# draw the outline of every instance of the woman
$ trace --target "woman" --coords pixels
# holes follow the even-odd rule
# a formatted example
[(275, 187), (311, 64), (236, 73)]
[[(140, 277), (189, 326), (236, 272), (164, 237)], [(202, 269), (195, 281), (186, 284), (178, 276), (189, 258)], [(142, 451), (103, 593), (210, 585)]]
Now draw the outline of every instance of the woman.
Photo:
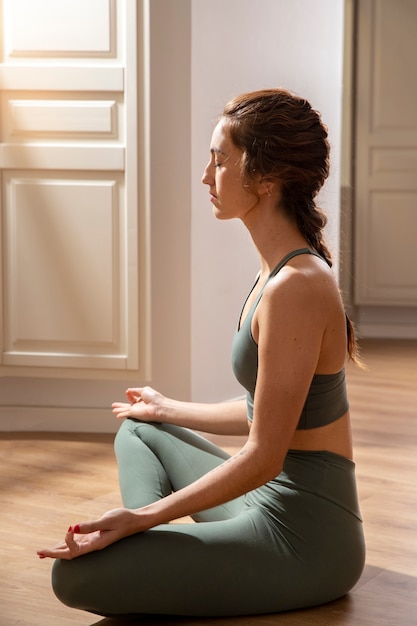
[[(123, 421), (115, 442), (124, 508), (110, 511), (97, 520), (70, 527), (62, 545), (38, 553), (40, 557), (54, 557), (53, 582), (55, 593), (65, 604), (103, 615), (160, 614), (216, 616), (270, 613), (317, 605), (345, 595), (359, 579), (364, 565), (364, 541), (356, 491), (344, 368), (347, 357), (356, 358), (353, 328), (346, 317), (322, 234), (326, 219), (314, 201), (329, 172), (327, 130), (308, 102), (283, 90), (265, 90), (236, 97), (226, 107), (213, 133), (209, 162), (203, 174), (217, 219), (239, 218), (247, 228), (260, 256), (260, 272), (241, 312), (233, 342), (232, 354), (234, 373), (247, 392), (247, 399), (209, 405), (174, 401), (149, 388), (127, 389), (127, 403), (114, 403), (113, 412)], [(242, 450), (231, 457), (189, 429), (218, 434), (248, 435)], [(199, 523), (168, 525), (169, 521), (188, 515)]]

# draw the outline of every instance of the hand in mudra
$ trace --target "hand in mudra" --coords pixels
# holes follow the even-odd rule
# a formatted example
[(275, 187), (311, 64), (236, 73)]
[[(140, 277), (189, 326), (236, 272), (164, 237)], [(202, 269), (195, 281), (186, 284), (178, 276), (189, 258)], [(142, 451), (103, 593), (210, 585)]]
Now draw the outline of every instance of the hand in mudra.
[(51, 548), (39, 550), (37, 553), (40, 558), (46, 558), (46, 557), (70, 560), (93, 551), (100, 550), (121, 539), (137, 532), (138, 532), (138, 516), (132, 511), (128, 509), (119, 508), (107, 512), (97, 520), (81, 523), (74, 526), (70, 526), (65, 536), (64, 541)]
[(115, 402), (112, 405), (112, 410), (116, 417), (120, 419), (131, 417), (139, 420), (148, 422), (157, 421), (158, 411), (164, 396), (150, 387), (132, 388), (127, 389), (126, 393), (129, 403)]

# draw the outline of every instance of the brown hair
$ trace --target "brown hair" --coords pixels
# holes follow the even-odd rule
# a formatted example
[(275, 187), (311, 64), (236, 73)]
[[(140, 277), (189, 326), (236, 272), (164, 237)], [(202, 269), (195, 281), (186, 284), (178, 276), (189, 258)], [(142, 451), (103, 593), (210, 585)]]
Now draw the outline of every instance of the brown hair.
[[(323, 229), (327, 221), (325, 214), (316, 204), (315, 199), (329, 174), (329, 150), (328, 133), (319, 113), (312, 108), (308, 101), (282, 89), (267, 89), (244, 94), (236, 97), (225, 106), (222, 116), (227, 122), (232, 142), (242, 151), (242, 173), (249, 188), (260, 178), (279, 183), (281, 194), (281, 203), (283, 208), (291, 218), (295, 220), (300, 231), (310, 246), (324, 258), (330, 267), (332, 266), (331, 254), (323, 239)], [(348, 351), (350, 358), (356, 361), (357, 347), (354, 329), (351, 320), (346, 315), (347, 325)]]

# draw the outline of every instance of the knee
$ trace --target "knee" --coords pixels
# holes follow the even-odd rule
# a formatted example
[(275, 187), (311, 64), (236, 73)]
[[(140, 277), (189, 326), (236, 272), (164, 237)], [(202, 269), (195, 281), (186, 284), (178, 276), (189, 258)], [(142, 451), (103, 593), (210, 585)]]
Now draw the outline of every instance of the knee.
[(120, 426), (115, 436), (114, 443), (114, 450), (117, 457), (119, 451), (124, 449), (124, 448), (135, 436), (134, 429), (137, 423), (130, 419), (125, 419)]
[(153, 444), (159, 437), (159, 432), (163, 430), (163, 425), (152, 422), (144, 422), (131, 418), (127, 418), (123, 422), (117, 432), (114, 441), (114, 450), (117, 459), (125, 453), (131, 451), (133, 446), (136, 453), (138, 442), (139, 442), (152, 449)]
[(78, 577), (72, 566), (74, 562), (57, 559), (53, 564), (52, 573), (52, 588), (57, 598), (64, 604), (73, 608), (82, 608), (81, 593), (81, 588)]

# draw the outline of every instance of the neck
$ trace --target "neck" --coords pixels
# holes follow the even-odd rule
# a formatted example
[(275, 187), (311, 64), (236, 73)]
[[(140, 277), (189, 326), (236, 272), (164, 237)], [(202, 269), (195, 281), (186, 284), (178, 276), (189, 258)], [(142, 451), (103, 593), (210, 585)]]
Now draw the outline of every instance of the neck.
[(269, 274), (285, 255), (296, 249), (310, 246), (300, 232), (296, 224), (285, 215), (282, 210), (277, 209), (276, 206), (263, 204), (257, 211), (256, 207), (249, 212), (242, 221), (248, 230), (260, 257), (261, 269), (262, 273)]

